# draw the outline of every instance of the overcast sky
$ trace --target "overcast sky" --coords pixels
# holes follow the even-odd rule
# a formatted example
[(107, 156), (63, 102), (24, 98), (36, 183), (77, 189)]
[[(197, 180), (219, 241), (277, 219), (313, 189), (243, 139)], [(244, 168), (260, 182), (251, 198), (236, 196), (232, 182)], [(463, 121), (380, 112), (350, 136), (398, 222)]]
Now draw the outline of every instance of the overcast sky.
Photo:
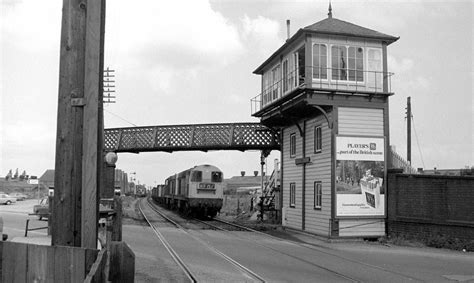
[[(266, 1), (148, 0), (140, 1), (108, 0), (107, 7), (105, 51), (105, 65), (116, 70), (116, 103), (105, 106), (105, 128), (119, 127), (220, 122), (259, 122), (250, 115), (250, 99), (260, 93), (260, 77), (251, 72), (284, 43), (286, 36), (286, 19), (291, 19), (291, 33), (327, 17), (328, 1)], [(473, 36), (473, 1), (332, 1), (333, 17), (401, 38), (388, 48), (388, 69), (396, 74), (392, 80), (392, 89), (396, 94), (390, 98), (390, 142), (402, 156), (406, 156), (406, 140), (405, 109), (407, 96), (411, 96), (415, 128), (420, 150), (413, 131), (412, 150), (414, 167), (461, 168), (474, 165)], [(0, 0), (1, 25), (0, 34), (0, 176), (5, 176), (9, 169), (27, 170), (27, 174), (40, 175), (47, 169), (54, 169), (58, 93), (60, 32), (62, 0)], [(238, 175), (244, 170), (248, 174), (260, 168), (259, 152), (235, 152), (220, 151), (205, 153), (196, 152), (120, 154), (117, 166), (127, 172), (136, 172), (136, 178), (147, 185), (161, 183), (168, 176), (198, 164), (214, 164), (223, 170), (226, 177)], [(268, 161), (268, 174), (272, 173), (274, 158), (279, 158), (279, 152), (273, 152)]]

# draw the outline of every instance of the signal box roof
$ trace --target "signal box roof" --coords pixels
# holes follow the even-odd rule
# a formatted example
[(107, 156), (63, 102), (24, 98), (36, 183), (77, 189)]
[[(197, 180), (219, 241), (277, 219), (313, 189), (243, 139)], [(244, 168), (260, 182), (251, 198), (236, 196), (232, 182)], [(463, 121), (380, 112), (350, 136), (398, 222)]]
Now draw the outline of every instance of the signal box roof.
[(347, 36), (360, 37), (364, 38), (377, 39), (387, 42), (389, 44), (394, 42), (400, 38), (382, 33), (360, 26), (344, 21), (334, 18), (330, 17), (306, 27), (302, 30), (326, 34), (340, 35)]
[(300, 29), (289, 39), (285, 43), (252, 73), (257, 74), (263, 74), (263, 68), (271, 61), (280, 54), (281, 51), (289, 45), (297, 40), (302, 35), (306, 33), (315, 34), (336, 35), (378, 40), (385, 42), (388, 45), (398, 40), (399, 38), (360, 26), (344, 21), (329, 16), (329, 17), (318, 22)]

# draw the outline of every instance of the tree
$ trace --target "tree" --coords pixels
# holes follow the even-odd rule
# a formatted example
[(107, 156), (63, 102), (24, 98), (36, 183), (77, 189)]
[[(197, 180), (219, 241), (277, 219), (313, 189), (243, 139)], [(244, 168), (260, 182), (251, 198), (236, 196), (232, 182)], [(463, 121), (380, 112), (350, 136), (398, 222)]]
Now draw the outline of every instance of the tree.
[(15, 173), (12, 179), (18, 179), (19, 174), (18, 173), (18, 168), (17, 168)]
[(21, 179), (19, 180), (23, 180), (22, 181), (26, 179), (27, 179), (26, 170), (24, 170), (22, 174), (21, 174), (19, 178)]
[(5, 177), (5, 181), (6, 179), (7, 181), (12, 178), (12, 169), (10, 169), (8, 173)]

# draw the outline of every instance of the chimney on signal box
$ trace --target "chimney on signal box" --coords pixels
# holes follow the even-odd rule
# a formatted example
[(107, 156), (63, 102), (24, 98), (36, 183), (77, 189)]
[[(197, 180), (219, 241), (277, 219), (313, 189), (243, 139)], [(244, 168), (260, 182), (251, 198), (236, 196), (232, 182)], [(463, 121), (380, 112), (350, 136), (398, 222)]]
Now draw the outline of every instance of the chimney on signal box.
[(287, 42), (290, 38), (290, 20), (288, 19), (286, 20), (287, 30)]

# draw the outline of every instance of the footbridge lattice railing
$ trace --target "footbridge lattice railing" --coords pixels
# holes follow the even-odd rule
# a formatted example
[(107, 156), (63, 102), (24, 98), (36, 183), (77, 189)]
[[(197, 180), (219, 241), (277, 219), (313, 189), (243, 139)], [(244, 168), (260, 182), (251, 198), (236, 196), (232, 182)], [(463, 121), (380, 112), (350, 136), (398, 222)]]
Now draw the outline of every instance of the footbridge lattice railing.
[(202, 124), (188, 125), (158, 126), (119, 128), (104, 129), (104, 146), (106, 151), (126, 152), (166, 151), (164, 152), (198, 150), (202, 151), (215, 150), (280, 150), (280, 143), (278, 139), (278, 133), (259, 123), (228, 123), (224, 124)]

